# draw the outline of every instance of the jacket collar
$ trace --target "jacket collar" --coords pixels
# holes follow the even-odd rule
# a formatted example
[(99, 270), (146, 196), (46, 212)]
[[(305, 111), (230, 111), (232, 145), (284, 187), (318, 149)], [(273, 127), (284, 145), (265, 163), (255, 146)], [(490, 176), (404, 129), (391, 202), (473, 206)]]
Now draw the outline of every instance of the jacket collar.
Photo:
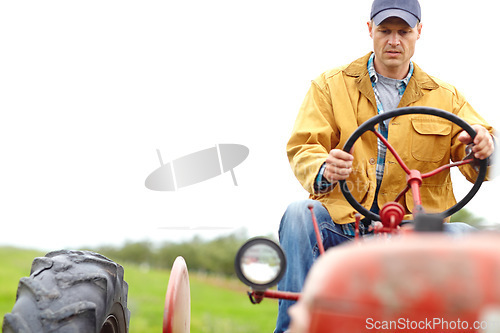
[[(404, 94), (400, 102), (399, 107), (404, 107), (419, 100), (424, 94), (421, 90), (433, 90), (438, 88), (439, 86), (433, 79), (418, 66), (414, 62), (414, 72), (407, 86)], [(371, 82), (368, 72), (367, 67), (368, 60), (372, 53), (372, 51), (366, 55), (356, 60), (347, 66), (344, 71), (346, 75), (356, 78), (356, 84), (359, 91), (369, 99), (376, 109), (376, 101)]]

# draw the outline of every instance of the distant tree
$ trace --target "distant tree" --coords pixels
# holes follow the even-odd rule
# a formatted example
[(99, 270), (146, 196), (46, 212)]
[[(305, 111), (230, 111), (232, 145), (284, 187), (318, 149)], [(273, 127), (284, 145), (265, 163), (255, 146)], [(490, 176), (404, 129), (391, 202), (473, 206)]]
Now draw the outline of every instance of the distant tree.
[(451, 216), (451, 222), (464, 222), (477, 228), (480, 227), (481, 223), (484, 222), (484, 219), (475, 215), (471, 212), (466, 209), (461, 209), (461, 210)]
[(217, 237), (211, 240), (204, 240), (198, 236), (194, 236), (191, 240), (180, 242), (175, 242), (169, 241), (159, 244), (154, 244), (149, 241), (127, 242), (122, 246), (103, 246), (94, 250), (120, 263), (146, 264), (158, 268), (170, 269), (174, 261), (178, 256), (182, 256), (186, 261), (189, 270), (209, 273), (222, 274), (228, 276), (234, 274), (234, 259), (238, 249), (247, 239), (247, 233), (245, 229), (240, 229), (231, 234)]

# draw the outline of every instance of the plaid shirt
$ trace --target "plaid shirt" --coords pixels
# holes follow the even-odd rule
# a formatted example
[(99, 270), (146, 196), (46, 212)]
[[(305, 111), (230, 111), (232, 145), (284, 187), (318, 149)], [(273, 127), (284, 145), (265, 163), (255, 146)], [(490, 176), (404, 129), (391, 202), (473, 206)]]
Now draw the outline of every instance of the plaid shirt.
[[(382, 114), (384, 111), (383, 106), (380, 100), (380, 96), (379, 92), (377, 88), (378, 79), (378, 75), (374, 67), (374, 60), (375, 54), (373, 53), (369, 59), (367, 66), (376, 100), (377, 106), (377, 110), (378, 114)], [(384, 171), (385, 159), (387, 148), (381, 141), (382, 140), (378, 139), (378, 153), (376, 170), (377, 186), (377, 191), (381, 183)], [(401, 99), (406, 89), (408, 83), (413, 73), (414, 67), (412, 62), (410, 62), (410, 67), (408, 75), (402, 80), (398, 84), (398, 92)], [(388, 139), (388, 130), (389, 118), (379, 124), (378, 130), (384, 137), (384, 138)]]
[[(371, 211), (378, 213), (379, 209), (377, 201), (377, 195), (383, 176), (387, 148), (380, 139), (377, 139), (378, 143), (378, 148), (376, 172), (377, 185), (374, 204), (372, 206)], [(378, 79), (378, 75), (374, 67), (374, 60), (375, 54), (373, 53), (369, 59), (367, 66), (376, 100), (378, 114), (382, 114), (384, 111), (379, 92), (377, 88)], [(412, 62), (410, 62), (410, 67), (408, 75), (398, 83), (398, 91), (400, 99), (403, 95), (409, 82), (413, 73), (414, 67)], [(343, 231), (345, 235), (354, 236), (355, 234), (355, 222), (341, 225)], [(389, 118), (379, 124), (378, 131), (388, 140), (388, 130)], [(367, 228), (361, 222), (360, 227), (360, 231), (362, 235), (367, 232)]]

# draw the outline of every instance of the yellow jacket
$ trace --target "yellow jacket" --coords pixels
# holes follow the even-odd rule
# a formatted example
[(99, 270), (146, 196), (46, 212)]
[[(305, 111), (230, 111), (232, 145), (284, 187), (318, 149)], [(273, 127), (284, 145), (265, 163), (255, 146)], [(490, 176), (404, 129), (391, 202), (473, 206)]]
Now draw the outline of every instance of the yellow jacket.
[[(287, 153), (293, 171), (300, 183), (310, 194), (310, 198), (318, 200), (325, 206), (336, 223), (342, 224), (355, 221), (355, 211), (345, 199), (337, 186), (331, 191), (325, 194), (314, 193), (314, 183), (320, 168), (331, 150), (336, 148), (341, 149), (351, 134), (361, 124), (377, 114), (376, 101), (367, 68), (370, 53), (348, 65), (325, 72), (313, 81), (301, 107), (287, 146)], [(400, 155), (409, 168), (425, 173), (450, 162), (463, 159), (465, 155), (465, 146), (456, 139), (462, 128), (444, 119), (426, 115), (408, 115), (396, 117), (390, 120), (388, 141)], [(481, 124), (492, 133), (493, 129), (486, 122), (454, 87), (428, 75), (414, 64), (414, 72), (398, 107), (415, 106), (428, 106), (452, 112), (471, 124)], [(353, 171), (347, 181), (355, 199), (369, 210), (374, 200), (376, 185), (377, 138), (372, 132), (365, 132), (354, 146)], [(422, 204), (426, 212), (441, 212), (455, 204), (450, 175), (448, 170), (423, 180), (421, 188)], [(378, 195), (379, 207), (392, 200), (406, 187), (406, 174), (398, 164), (391, 153), (387, 151), (384, 175)], [(409, 215), (414, 207), (410, 190), (405, 196), (403, 204)], [(473, 182), (476, 174), (469, 165), (460, 169), (468, 180)], [(411, 214), (404, 218), (411, 219)]]

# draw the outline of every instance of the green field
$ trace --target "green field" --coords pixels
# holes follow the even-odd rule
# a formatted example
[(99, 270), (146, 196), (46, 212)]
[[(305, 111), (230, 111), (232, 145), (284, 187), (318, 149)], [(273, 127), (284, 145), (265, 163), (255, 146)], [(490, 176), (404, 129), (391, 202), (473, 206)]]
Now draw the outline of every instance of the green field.
[[(246, 295), (244, 286), (239, 281), (223, 278), (208, 277), (190, 272), (191, 302), (191, 333), (221, 333), (230, 332), (234, 333), (273, 332), (277, 310), (277, 302), (273, 300), (264, 300), (260, 305), (252, 305)], [(168, 271), (128, 265), (121, 263), (125, 269), (125, 279), (129, 284), (128, 308), (131, 312), (130, 333), (149, 332), (162, 332), (162, 326), (164, 301), (169, 275)], [(3, 321), (4, 314), (10, 312), (14, 304), (18, 282), (21, 277), (29, 275), (32, 259), (37, 256), (43, 256), (44, 253), (31, 250), (23, 250), (7, 247), (0, 247), (0, 312), (0, 326)]]

